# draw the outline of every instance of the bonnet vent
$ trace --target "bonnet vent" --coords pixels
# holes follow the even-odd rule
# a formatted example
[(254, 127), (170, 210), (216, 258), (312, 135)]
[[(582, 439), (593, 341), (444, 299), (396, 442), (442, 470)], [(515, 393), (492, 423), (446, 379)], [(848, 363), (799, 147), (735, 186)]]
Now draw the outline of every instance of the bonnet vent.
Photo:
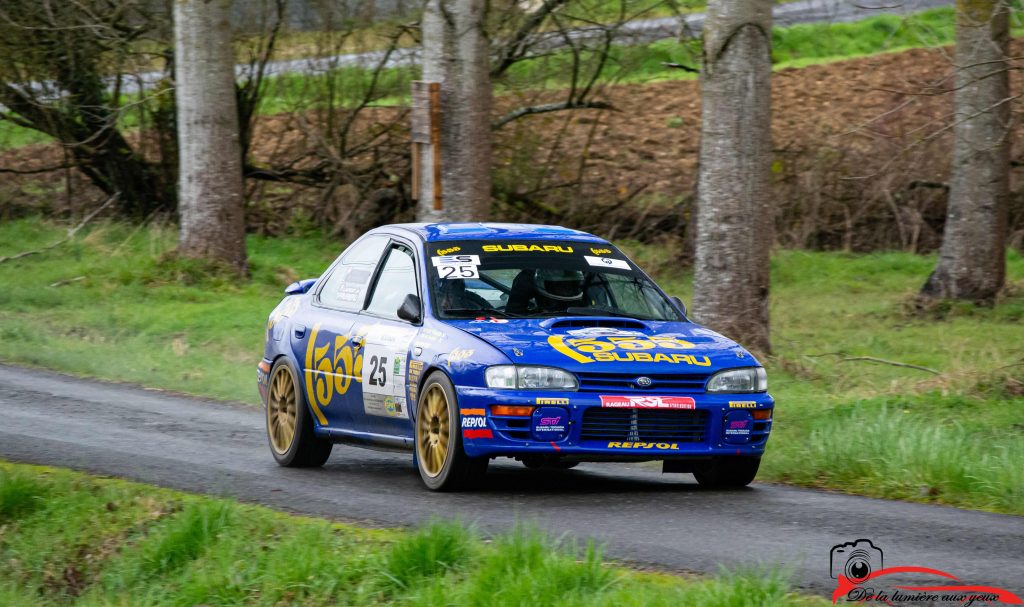
[(572, 319), (563, 319), (557, 320), (550, 325), (549, 329), (565, 329), (595, 327), (602, 327), (624, 329), (631, 329), (644, 330), (649, 328), (643, 323), (635, 320), (627, 319), (605, 318), (576, 318)]

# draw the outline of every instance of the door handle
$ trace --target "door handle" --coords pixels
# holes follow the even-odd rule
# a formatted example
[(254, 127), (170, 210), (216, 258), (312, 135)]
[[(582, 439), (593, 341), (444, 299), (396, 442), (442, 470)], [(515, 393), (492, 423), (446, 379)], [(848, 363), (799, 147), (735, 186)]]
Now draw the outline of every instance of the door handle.
[(354, 348), (358, 348), (363, 346), (365, 341), (365, 337), (361, 335), (356, 335), (351, 338)]

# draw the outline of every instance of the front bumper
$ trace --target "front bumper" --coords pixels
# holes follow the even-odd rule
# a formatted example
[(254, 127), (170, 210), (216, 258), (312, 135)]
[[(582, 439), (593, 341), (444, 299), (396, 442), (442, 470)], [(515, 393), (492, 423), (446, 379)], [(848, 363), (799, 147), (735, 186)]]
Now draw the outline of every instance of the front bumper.
[[(774, 400), (769, 394), (661, 394), (645, 391), (614, 395), (585, 392), (551, 392), (501, 391), (483, 388), (457, 387), (461, 417), (461, 430), (466, 453), (471, 457), (543, 454), (579, 461), (681, 459), (728, 455), (760, 456), (764, 451), (771, 428)], [(529, 415), (496, 415), (494, 406), (534, 407)]]
[(269, 391), (269, 384), (270, 372), (272, 368), (273, 362), (263, 357), (257, 366), (257, 385), (261, 400), (265, 406), (266, 405)]

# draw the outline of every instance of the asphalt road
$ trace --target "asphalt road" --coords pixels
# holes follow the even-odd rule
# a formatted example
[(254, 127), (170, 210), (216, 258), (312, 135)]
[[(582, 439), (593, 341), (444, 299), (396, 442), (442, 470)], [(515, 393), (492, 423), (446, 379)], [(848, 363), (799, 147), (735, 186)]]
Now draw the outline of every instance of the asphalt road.
[[(799, 0), (773, 6), (773, 27), (784, 27), (805, 23), (830, 23), (851, 22), (882, 14), (904, 16), (934, 8), (954, 5), (952, 0)], [(341, 67), (356, 66), (372, 69), (387, 57), (385, 65), (389, 67), (414, 66), (421, 62), (419, 47), (398, 49), (386, 56), (383, 50), (318, 57), (271, 61), (265, 68), (266, 76), (277, 76), (294, 73), (321, 74)], [(625, 24), (615, 31), (616, 44), (625, 45), (645, 44), (664, 39), (699, 37), (706, 17), (703, 13), (689, 13), (680, 18), (668, 17), (636, 19)], [(165, 78), (164, 72), (144, 72), (118, 83), (123, 94), (130, 94), (142, 89), (150, 89)], [(531, 46), (537, 51), (565, 47), (565, 40), (561, 32), (540, 32), (532, 38)], [(604, 39), (604, 26), (574, 28), (568, 35), (574, 39)], [(246, 63), (235, 66), (239, 78), (247, 77), (250, 68)]]
[(662, 475), (649, 467), (597, 463), (558, 473), (530, 471), (508, 459), (494, 465), (482, 489), (466, 494), (433, 494), (423, 488), (408, 455), (338, 446), (324, 470), (279, 469), (270, 456), (263, 429), (262, 410), (244, 405), (221, 403), (0, 365), (0, 459), (61, 466), (195, 492), (227, 496), (291, 511), (380, 526), (412, 525), (436, 517), (457, 517), (491, 532), (509, 528), (517, 521), (531, 521), (554, 533), (603, 541), (608, 557), (674, 571), (717, 572), (720, 566), (768, 564), (789, 567), (796, 587), (827, 595), (835, 587), (829, 573), (829, 555), (832, 545), (867, 537), (884, 551), (885, 566), (914, 565), (945, 569), (966, 583), (1000, 586), (1024, 596), (1024, 518), (897, 502), (762, 484), (738, 492), (701, 490), (689, 475)]

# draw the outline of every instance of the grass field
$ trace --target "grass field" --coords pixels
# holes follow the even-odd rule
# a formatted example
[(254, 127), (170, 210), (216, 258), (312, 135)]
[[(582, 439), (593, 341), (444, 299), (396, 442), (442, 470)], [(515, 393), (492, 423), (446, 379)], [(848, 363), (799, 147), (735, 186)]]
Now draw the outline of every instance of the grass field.
[[(1024, 257), (1009, 254), (1010, 294), (993, 309), (955, 304), (922, 318), (908, 312), (907, 303), (933, 267), (934, 257), (895, 253), (864, 255), (783, 251), (773, 259), (772, 328), (775, 354), (767, 363), (771, 391), (778, 401), (775, 428), (759, 478), (872, 495), (1024, 514)], [(170, 226), (135, 227), (114, 223), (88, 227), (72, 242), (42, 254), (0, 264), (0, 359), (193, 394), (258, 403), (253, 369), (261, 353), (266, 317), (279, 300), (283, 286), (297, 278), (316, 276), (344, 246), (313, 235), (276, 239), (249, 237), (252, 280), (242, 285), (207, 275), (201, 265), (170, 256), (177, 232)], [(63, 229), (36, 218), (0, 224), (0, 256), (37, 248), (60, 239)], [(690, 275), (679, 271), (664, 249), (624, 243), (624, 248), (670, 292), (689, 298)], [(936, 373), (865, 360), (864, 356), (929, 368)]]
[(712, 578), (688, 578), (630, 571), (604, 563), (599, 547), (557, 542), (527, 526), (485, 542), (474, 531), (454, 522), (431, 524), (412, 532), (364, 529), (282, 514), (268, 509), (61, 470), (0, 463), (0, 590), (0, 603), (6, 607), (49, 607), (248, 605), (511, 606), (547, 606), (700, 605), (708, 607), (807, 606), (826, 604), (824, 600), (790, 593), (783, 573), (769, 571), (727, 572)]

